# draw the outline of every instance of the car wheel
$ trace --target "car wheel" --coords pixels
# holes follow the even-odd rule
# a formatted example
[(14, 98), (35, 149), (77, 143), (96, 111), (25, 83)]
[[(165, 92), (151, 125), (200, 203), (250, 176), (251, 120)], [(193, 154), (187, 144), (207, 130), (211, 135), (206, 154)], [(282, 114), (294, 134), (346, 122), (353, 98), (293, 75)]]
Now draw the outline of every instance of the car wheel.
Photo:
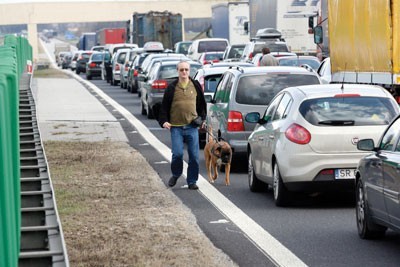
[(275, 205), (281, 207), (289, 205), (290, 193), (286, 188), (282, 180), (279, 169), (279, 165), (276, 161), (274, 165), (273, 178), (273, 190)]
[(383, 237), (387, 228), (376, 224), (371, 221), (368, 208), (368, 204), (365, 197), (363, 184), (360, 178), (357, 184), (356, 195), (356, 215), (358, 232), (359, 236), (363, 239), (369, 239)]
[(260, 181), (255, 174), (251, 151), (250, 150), (248, 157), (248, 180), (249, 188), (251, 192), (259, 192), (264, 191), (268, 189), (268, 185)]

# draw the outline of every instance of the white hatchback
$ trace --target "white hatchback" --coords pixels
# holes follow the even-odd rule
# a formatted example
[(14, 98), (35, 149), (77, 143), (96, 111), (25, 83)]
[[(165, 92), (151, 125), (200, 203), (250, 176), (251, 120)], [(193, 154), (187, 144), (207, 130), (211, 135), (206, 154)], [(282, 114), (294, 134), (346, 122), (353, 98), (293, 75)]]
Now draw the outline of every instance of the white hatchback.
[(273, 186), (274, 199), (277, 206), (283, 206), (290, 203), (292, 191), (296, 191), (312, 193), (327, 191), (353, 191), (355, 187), (355, 173), (358, 162), (367, 153), (357, 150), (357, 143), (359, 139), (372, 138), (376, 143), (387, 126), (399, 113), (399, 107), (392, 95), (385, 89), (377, 86), (350, 84), (325, 84), (294, 87), (284, 89), (275, 96), (262, 116), (257, 112), (247, 114), (245, 121), (258, 123), (248, 139), (247, 153), (248, 157), (248, 178), (250, 191), (260, 191), (269, 185)]

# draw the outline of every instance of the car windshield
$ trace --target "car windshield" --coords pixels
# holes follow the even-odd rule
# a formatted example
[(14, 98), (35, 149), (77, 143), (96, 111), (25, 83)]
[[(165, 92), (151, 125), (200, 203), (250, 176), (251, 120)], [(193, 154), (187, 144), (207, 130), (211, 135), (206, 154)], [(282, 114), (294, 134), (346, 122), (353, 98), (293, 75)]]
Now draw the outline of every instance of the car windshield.
[(269, 74), (262, 73), (254, 75), (249, 75), (241, 77), (238, 83), (236, 97), (236, 102), (240, 104), (261, 105), (268, 105), (274, 96), (283, 89), (287, 87), (296, 86), (315, 84), (320, 84), (319, 79), (313, 75), (297, 74), (267, 73)]
[(349, 126), (353, 125), (357, 126), (376, 125), (387, 125), (397, 113), (393, 104), (388, 98), (374, 97), (330, 97), (328, 98), (321, 98), (306, 100), (300, 105), (299, 110), (303, 117), (312, 124), (318, 126)]

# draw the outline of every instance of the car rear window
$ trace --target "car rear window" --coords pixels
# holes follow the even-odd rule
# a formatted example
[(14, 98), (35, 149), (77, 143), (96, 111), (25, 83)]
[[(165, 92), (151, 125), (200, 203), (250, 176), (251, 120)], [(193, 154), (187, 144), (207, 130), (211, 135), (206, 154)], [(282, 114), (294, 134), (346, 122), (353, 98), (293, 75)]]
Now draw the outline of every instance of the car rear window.
[(395, 107), (389, 98), (373, 97), (330, 97), (328, 98), (321, 98), (306, 100), (300, 105), (299, 110), (303, 117), (312, 124), (318, 126), (354, 126), (381, 125), (387, 125), (397, 114)]
[(235, 101), (240, 104), (259, 105), (268, 105), (274, 96), (283, 89), (288, 87), (305, 85), (316, 84), (320, 84), (319, 80), (316, 76), (307, 74), (269, 73), (267, 74), (263, 73), (261, 74), (244, 76), (239, 79), (236, 95)]
[(201, 41), (203, 42), (199, 42), (198, 51), (200, 53), (212, 51), (225, 51), (225, 50), (227, 46), (227, 42), (225, 41)]
[(222, 58), (223, 54), (224, 53), (208, 53), (210, 54), (205, 54), (205, 60), (220, 60)]
[(99, 53), (100, 54), (95, 53), (97, 54), (93, 54), (92, 57), (92, 61), (102, 61), (103, 57), (103, 54)]

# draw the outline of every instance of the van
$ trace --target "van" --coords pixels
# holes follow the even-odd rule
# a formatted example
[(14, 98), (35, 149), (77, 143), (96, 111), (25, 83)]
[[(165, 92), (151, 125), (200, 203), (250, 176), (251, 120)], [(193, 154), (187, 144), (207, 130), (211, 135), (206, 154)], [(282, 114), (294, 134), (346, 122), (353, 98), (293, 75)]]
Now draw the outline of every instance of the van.
[(229, 42), (227, 39), (221, 38), (203, 38), (205, 39), (200, 39), (193, 41), (193, 42), (190, 46), (188, 52), (188, 57), (192, 59), (193, 60), (198, 61), (202, 53), (207, 52), (224, 52), (227, 46), (229, 46)]

